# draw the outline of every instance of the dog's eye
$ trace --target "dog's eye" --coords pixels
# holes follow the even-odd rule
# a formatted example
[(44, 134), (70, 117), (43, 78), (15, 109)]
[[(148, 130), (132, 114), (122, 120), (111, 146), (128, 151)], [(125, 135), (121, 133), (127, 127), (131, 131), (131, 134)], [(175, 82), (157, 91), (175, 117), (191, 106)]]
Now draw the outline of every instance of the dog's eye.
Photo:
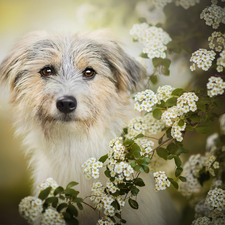
[(83, 75), (88, 78), (93, 78), (96, 74), (95, 70), (91, 68), (87, 68), (83, 71)]
[(41, 68), (40, 74), (43, 76), (49, 76), (53, 74), (53, 69), (50, 67), (46, 67), (42, 69)]

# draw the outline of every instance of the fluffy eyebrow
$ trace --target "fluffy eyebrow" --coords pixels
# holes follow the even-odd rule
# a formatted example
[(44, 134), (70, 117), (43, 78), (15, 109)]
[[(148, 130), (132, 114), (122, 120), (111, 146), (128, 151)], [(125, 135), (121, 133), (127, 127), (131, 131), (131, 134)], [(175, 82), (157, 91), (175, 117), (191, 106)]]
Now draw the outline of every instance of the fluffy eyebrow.
[(56, 51), (59, 51), (59, 46), (51, 40), (47, 39), (43, 40), (41, 40), (34, 43), (28, 54), (27, 58), (28, 60), (32, 60), (36, 59), (40, 57), (46, 56), (51, 57), (56, 54)]

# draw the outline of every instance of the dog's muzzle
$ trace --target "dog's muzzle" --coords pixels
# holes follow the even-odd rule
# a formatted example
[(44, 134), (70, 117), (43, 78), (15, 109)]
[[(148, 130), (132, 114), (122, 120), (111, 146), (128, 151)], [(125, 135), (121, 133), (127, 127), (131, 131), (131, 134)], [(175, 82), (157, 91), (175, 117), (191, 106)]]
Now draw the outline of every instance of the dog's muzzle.
[(77, 105), (77, 100), (72, 96), (65, 96), (58, 98), (56, 104), (56, 106), (60, 112), (65, 113), (65, 114), (73, 112), (76, 109)]

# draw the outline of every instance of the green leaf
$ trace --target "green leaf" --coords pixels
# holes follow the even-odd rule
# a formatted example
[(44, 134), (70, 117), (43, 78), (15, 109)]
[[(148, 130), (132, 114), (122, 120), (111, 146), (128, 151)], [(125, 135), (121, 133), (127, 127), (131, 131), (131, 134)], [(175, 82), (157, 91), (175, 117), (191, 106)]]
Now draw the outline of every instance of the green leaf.
[(206, 105), (204, 103), (198, 102), (197, 103), (197, 108), (204, 112), (206, 111)]
[(179, 187), (177, 182), (173, 180), (171, 181), (170, 181), (173, 186), (177, 189), (179, 188), (177, 187)]
[(50, 198), (46, 198), (45, 203), (49, 204), (52, 203), (56, 203), (57, 204), (58, 202), (58, 198), (56, 197), (48, 197)]
[(123, 132), (125, 135), (128, 134), (128, 128), (126, 126), (124, 129), (123, 127)]
[(171, 130), (172, 128), (171, 127), (166, 130), (166, 134), (167, 138), (171, 138), (172, 137), (171, 134)]
[(108, 154), (104, 155), (101, 157), (99, 158), (101, 159), (97, 160), (103, 163), (107, 160), (108, 156)]
[(139, 134), (133, 139), (135, 140), (139, 138), (141, 138), (145, 136), (143, 134)]
[(68, 208), (66, 209), (70, 211), (70, 213), (76, 217), (78, 216), (78, 211), (74, 205), (70, 204), (69, 204)]
[(135, 151), (131, 153), (135, 156), (135, 158), (139, 159), (141, 157), (141, 153), (139, 151)]
[(158, 120), (160, 120), (162, 115), (162, 111), (159, 109), (154, 109), (153, 112), (153, 117), (157, 119)]
[(183, 168), (179, 167), (180, 168), (176, 168), (175, 173), (176, 178), (177, 177), (180, 176), (181, 172), (182, 174)]
[(140, 191), (137, 187), (133, 186), (130, 188), (132, 195), (136, 196), (139, 192)]
[(209, 126), (205, 125), (200, 125), (195, 128), (198, 133), (205, 134), (210, 132), (211, 130)]
[(189, 150), (185, 149), (181, 146), (177, 149), (177, 150), (175, 154), (178, 156), (183, 153), (189, 153)]
[(125, 159), (126, 158), (130, 160), (134, 160), (136, 158), (132, 155), (134, 154), (128, 153), (125, 155)]
[(161, 65), (168, 69), (170, 67), (171, 61), (172, 60), (166, 58), (161, 60)]
[(174, 158), (174, 155), (168, 155), (167, 159), (170, 160)]
[(79, 221), (75, 218), (73, 217), (69, 219), (65, 219), (67, 225), (79, 225)]
[(159, 58), (153, 58), (152, 61), (154, 67), (158, 67), (157, 66), (161, 65), (161, 60), (163, 59)]
[(217, 107), (219, 107), (223, 106), (223, 101), (222, 103), (221, 99), (217, 98), (214, 98), (213, 100), (215, 103)]
[(64, 192), (65, 194), (70, 195), (76, 197), (79, 193), (79, 192), (73, 189), (66, 189)]
[(59, 212), (63, 209), (67, 207), (68, 206), (67, 203), (62, 203), (58, 205), (57, 210)]
[(134, 170), (137, 172), (145, 172), (143, 168), (141, 167), (143, 166), (137, 165), (134, 167)]
[(184, 90), (181, 88), (177, 88), (173, 90), (171, 94), (173, 95), (180, 96), (184, 93)]
[(167, 151), (168, 149), (169, 153), (174, 154), (176, 152), (177, 148), (178, 148), (176, 144), (172, 143), (170, 143), (167, 147)]
[(83, 205), (82, 204), (78, 202), (77, 205), (80, 210), (83, 210)]
[(171, 97), (173, 98), (169, 98), (166, 102), (165, 104), (167, 108), (168, 107), (176, 105), (177, 101), (177, 98), (175, 97)]
[(131, 148), (132, 152), (141, 152), (141, 149), (138, 144), (134, 143), (135, 144), (132, 144)]
[(111, 177), (110, 172), (109, 168), (108, 170), (107, 168), (104, 173), (106, 176), (106, 177), (110, 178)]
[(60, 186), (56, 188), (54, 192), (55, 197), (57, 194), (61, 194), (64, 190), (64, 188)]
[(62, 200), (65, 200), (65, 197), (62, 195), (61, 195), (58, 197)]
[(167, 44), (167, 46), (168, 50), (179, 54), (181, 52), (181, 48), (177, 42), (178, 41), (174, 40), (172, 41)]
[(139, 57), (147, 59), (149, 59), (148, 54), (144, 53), (141, 53), (139, 56)]
[(126, 145), (130, 145), (134, 143), (134, 140), (130, 139), (126, 139), (123, 143), (124, 147)]
[(71, 215), (67, 212), (63, 212), (62, 214), (63, 214), (64, 219), (71, 219)]
[(115, 216), (120, 219), (122, 218), (120, 214), (118, 213), (116, 213)]
[(182, 47), (184, 51), (185, 51), (189, 54), (193, 53), (192, 52), (192, 49), (188, 46), (187, 45), (183, 45)]
[(74, 198), (72, 201), (76, 203), (80, 203), (84, 201), (83, 200), (82, 198)]
[(121, 218), (121, 223), (126, 223), (126, 220), (122, 219)]
[(175, 163), (177, 167), (180, 167), (182, 163), (179, 157), (178, 156), (174, 156)]
[(164, 67), (162, 70), (162, 74), (166, 76), (169, 76), (170, 74), (170, 70), (169, 69)]
[(138, 21), (141, 23), (147, 23), (147, 21), (145, 17), (141, 17), (137, 19), (139, 20)]
[(40, 198), (42, 200), (46, 199), (49, 194), (51, 191), (52, 187), (47, 187), (47, 188), (40, 192), (39, 196), (37, 197)]
[(183, 126), (184, 124), (184, 120), (181, 119), (178, 123), (179, 126)]
[(130, 160), (129, 164), (129, 166), (130, 164), (133, 169), (136, 165), (135, 161), (131, 161)]
[(145, 173), (149, 173), (150, 169), (149, 171), (149, 166), (147, 164), (143, 164), (142, 167)]
[(136, 159), (136, 163), (138, 163), (140, 165), (145, 165), (150, 163), (150, 158), (148, 157), (144, 158), (141, 158), (137, 160)]
[(68, 189), (79, 184), (80, 183), (78, 183), (74, 181), (73, 181), (69, 183), (68, 184), (66, 187), (66, 189)]
[(114, 201), (113, 201), (111, 205), (117, 210), (120, 210), (120, 205), (119, 204), (116, 200)]
[(141, 187), (145, 186), (145, 184), (142, 178), (135, 178), (134, 180), (134, 184), (137, 186)]
[(193, 131), (194, 130), (192, 126), (188, 125), (186, 126), (186, 130)]
[(168, 153), (167, 150), (161, 147), (159, 147), (159, 149), (158, 147), (156, 151), (158, 155), (158, 156), (166, 160), (167, 160)]
[(179, 178), (182, 182), (186, 182), (187, 180), (185, 177), (181, 176)]
[(128, 203), (129, 201), (129, 206), (130, 204), (131, 208), (135, 209), (139, 209), (137, 208), (139, 207), (137, 202), (134, 200), (130, 198), (129, 197)]
[(158, 81), (158, 76), (156, 75), (151, 75), (150, 78), (150, 82), (151, 80), (152, 84), (156, 84)]
[(191, 121), (196, 122), (200, 122), (200, 118), (197, 114), (193, 114), (195, 115), (190, 116)]

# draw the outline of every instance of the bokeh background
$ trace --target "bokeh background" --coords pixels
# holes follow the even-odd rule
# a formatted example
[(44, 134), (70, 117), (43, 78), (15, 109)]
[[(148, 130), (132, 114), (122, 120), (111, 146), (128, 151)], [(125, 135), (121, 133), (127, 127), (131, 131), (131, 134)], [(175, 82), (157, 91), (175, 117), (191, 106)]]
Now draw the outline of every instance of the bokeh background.
[[(132, 41), (132, 37), (129, 35), (129, 31), (134, 23), (138, 23), (138, 18), (148, 16), (153, 25), (166, 19), (161, 11), (156, 11), (149, 14), (148, 10), (145, 6), (144, 1), (132, 0), (33, 0), (0, 0), (0, 60), (1, 62), (13, 46), (22, 36), (29, 32), (36, 30), (46, 30), (52, 32), (75, 32), (100, 29), (105, 28), (110, 29), (118, 39), (124, 43), (123, 47), (128, 53), (134, 57), (138, 56), (142, 49), (141, 45)], [(28, 159), (24, 157), (21, 137), (15, 137), (11, 112), (7, 102), (8, 100), (8, 94), (6, 89), (0, 87), (0, 225), (17, 224), (26, 224), (25, 220), (20, 217), (18, 213), (18, 205), (21, 199), (30, 194), (32, 183), (30, 176), (30, 172), (27, 168), (28, 164)], [(171, 67), (171, 73), (170, 77), (160, 76), (158, 85), (165, 84), (169, 84), (175, 87), (184, 87), (188, 86), (189, 82), (193, 77), (188, 67), (189, 64), (184, 55), (174, 60), (175, 62)], [(173, 197), (179, 210), (185, 212), (186, 200), (172, 191)], [(187, 143), (188, 147), (193, 151), (201, 149), (205, 140), (202, 136), (196, 140), (195, 143)], [(148, 70), (153, 70), (150, 63)], [(182, 198), (182, 205), (178, 201)], [(184, 212), (184, 217), (189, 214)]]

